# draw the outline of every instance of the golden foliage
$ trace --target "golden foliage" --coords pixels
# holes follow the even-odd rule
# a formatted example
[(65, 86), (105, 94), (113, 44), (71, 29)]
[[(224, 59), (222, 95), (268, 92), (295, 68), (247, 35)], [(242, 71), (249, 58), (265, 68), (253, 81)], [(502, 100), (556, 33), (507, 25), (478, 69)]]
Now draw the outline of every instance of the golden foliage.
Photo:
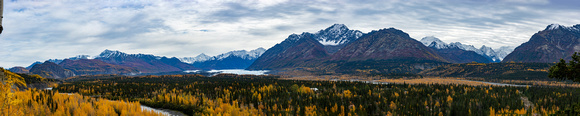
[(78, 94), (71, 94), (46, 91), (42, 91), (34, 89), (30, 89), (25, 91), (21, 91), (11, 92), (16, 99), (11, 99), (11, 104), (8, 104), (7, 107), (2, 108), (0, 115), (28, 115), (33, 116), (37, 115), (50, 116), (105, 116), (128, 115), (151, 116), (161, 115), (152, 111), (142, 110), (139, 102), (119, 101), (112, 101), (107, 99), (86, 97)]

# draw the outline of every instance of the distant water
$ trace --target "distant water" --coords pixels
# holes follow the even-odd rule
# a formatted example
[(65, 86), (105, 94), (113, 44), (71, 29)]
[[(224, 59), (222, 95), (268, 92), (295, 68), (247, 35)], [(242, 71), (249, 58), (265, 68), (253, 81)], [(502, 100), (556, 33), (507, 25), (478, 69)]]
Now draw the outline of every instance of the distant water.
[[(219, 74), (223, 73), (234, 74), (242, 75), (246, 74), (255, 75), (265, 75), (270, 70), (252, 70), (236, 69), (225, 69), (221, 70), (214, 70), (206, 71), (204, 72)], [(188, 70), (186, 71), (183, 72), (190, 73), (201, 72), (201, 70)]]

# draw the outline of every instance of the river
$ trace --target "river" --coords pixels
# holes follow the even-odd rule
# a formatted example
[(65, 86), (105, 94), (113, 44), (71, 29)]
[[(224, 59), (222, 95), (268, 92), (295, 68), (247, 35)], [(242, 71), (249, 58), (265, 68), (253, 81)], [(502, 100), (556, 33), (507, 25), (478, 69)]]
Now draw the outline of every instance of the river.
[(143, 105), (141, 105), (141, 109), (144, 111), (151, 111), (162, 114), (162, 115), (167, 116), (187, 116), (187, 115), (182, 113), (182, 112), (171, 110), (163, 109), (159, 109), (153, 108)]

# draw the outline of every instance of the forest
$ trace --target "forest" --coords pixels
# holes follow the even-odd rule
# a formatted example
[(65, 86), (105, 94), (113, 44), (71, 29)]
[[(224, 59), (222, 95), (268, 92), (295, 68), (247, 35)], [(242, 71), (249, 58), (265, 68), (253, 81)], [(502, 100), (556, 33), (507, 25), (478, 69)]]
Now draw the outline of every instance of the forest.
[(568, 87), (540, 86), (515, 87), (507, 86), (477, 86), (449, 84), (374, 84), (361, 82), (343, 81), (317, 81), (295, 80), (282, 80), (277, 76), (262, 76), (222, 74), (210, 77), (199, 75), (183, 75), (143, 76), (135, 77), (110, 75), (102, 78), (79, 79), (65, 82), (54, 89), (59, 92), (72, 93), (78, 93), (82, 95), (108, 99), (135, 102), (153, 107), (177, 110), (189, 115), (467, 115), (528, 115), (571, 114), (571, 109), (580, 102), (580, 89)]
[[(478, 84), (432, 83), (407, 83), (403, 82), (371, 83), (361, 81), (337, 80), (330, 79), (324, 80), (295, 80), (273, 75), (248, 75), (220, 74), (211, 77), (197, 74), (182, 75), (142, 76), (106, 75), (79, 76), (62, 80), (55, 80), (43, 78), (37, 75), (17, 74), (3, 69), (0, 75), (2, 82), (0, 100), (1, 115), (53, 115), (57, 116), (66, 115), (80, 116), (87, 115), (161, 115), (155, 112), (141, 109), (141, 105), (178, 111), (188, 115), (335, 115), (339, 116), (352, 115), (520, 115), (578, 115), (580, 107), (580, 88), (573, 86), (552, 86), (534, 85), (519, 87)], [(43, 90), (26, 86), (36, 83), (43, 83), (54, 88), (50, 90)], [(445, 81), (448, 79), (438, 79), (434, 78), (429, 81)]]
[(79, 116), (107, 116), (128, 115), (151, 116), (156, 116), (161, 114), (146, 110), (142, 110), (141, 105), (138, 101), (114, 101), (102, 98), (89, 97), (74, 93), (60, 93), (56, 91), (46, 90), (42, 90), (27, 87), (27, 85), (40, 83), (54, 86), (56, 80), (43, 78), (37, 75), (17, 74), (0, 68), (0, 116)]
[(417, 74), (425, 76), (453, 77), (478, 77), (483, 78), (487, 81), (506, 80), (556, 80), (554, 79), (548, 78), (548, 69), (555, 64), (551, 63), (518, 63), (514, 62), (506, 63), (482, 63), (472, 62), (474, 63), (452, 64), (444, 65), (430, 69), (425, 70)]

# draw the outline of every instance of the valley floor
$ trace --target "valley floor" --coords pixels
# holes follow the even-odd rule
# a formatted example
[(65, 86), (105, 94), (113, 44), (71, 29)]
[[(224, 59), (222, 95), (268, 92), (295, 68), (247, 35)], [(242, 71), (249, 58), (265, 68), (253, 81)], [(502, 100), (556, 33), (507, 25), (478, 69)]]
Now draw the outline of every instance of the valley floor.
[(298, 76), (294, 77), (281, 78), (283, 79), (292, 80), (308, 80), (323, 81), (327, 80), (334, 81), (340, 80), (345, 81), (356, 81), (373, 83), (380, 82), (384, 83), (409, 84), (458, 84), (476, 86), (513, 86), (517, 87), (536, 86), (544, 86), (565, 87), (569, 87), (580, 88), (580, 83), (574, 82), (551, 81), (547, 81), (539, 80), (541, 81), (531, 80), (502, 80), (486, 81), (481, 78), (464, 78), (442, 77), (435, 77), (413, 78), (379, 78), (359, 76)]

